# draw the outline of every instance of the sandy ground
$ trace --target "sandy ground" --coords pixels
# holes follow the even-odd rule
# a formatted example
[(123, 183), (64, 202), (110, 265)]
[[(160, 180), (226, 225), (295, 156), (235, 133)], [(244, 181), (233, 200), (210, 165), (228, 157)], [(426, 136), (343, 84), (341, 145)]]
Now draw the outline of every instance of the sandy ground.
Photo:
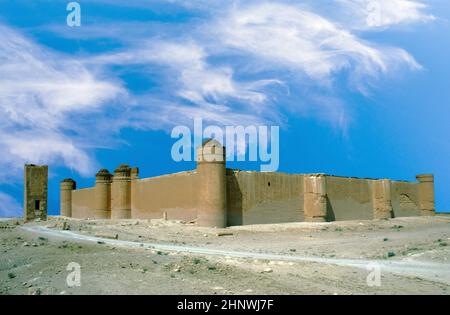
[[(18, 219), (0, 220), (0, 294), (266, 294), (450, 294), (450, 215), (427, 218), (401, 218), (392, 220), (321, 223), (303, 223), (234, 227), (222, 230), (202, 228), (180, 222), (158, 220), (96, 221), (52, 217), (46, 222), (25, 223)], [(81, 286), (69, 287), (67, 281), (74, 269), (66, 269), (72, 262), (80, 266)], [(380, 281), (376, 282), (379, 271)]]

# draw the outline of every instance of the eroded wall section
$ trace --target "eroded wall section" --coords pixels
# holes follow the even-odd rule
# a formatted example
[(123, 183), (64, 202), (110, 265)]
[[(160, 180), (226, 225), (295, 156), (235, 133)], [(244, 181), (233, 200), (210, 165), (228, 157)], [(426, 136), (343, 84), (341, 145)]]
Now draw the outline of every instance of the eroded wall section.
[(418, 183), (398, 181), (393, 181), (391, 184), (392, 198), (392, 202), (394, 217), (400, 217), (421, 216), (421, 210), (419, 205), (418, 194)]

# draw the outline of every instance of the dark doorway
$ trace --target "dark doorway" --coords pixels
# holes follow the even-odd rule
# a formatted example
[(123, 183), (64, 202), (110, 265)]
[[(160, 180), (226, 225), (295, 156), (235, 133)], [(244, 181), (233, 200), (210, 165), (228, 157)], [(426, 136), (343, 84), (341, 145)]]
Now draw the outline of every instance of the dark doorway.
[(40, 210), (40, 200), (35, 200), (35, 210)]

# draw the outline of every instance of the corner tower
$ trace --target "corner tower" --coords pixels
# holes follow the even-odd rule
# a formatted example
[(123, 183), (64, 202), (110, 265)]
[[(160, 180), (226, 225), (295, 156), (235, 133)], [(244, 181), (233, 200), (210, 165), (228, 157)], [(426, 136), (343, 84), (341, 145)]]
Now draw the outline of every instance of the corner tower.
[(419, 206), (420, 206), (422, 216), (435, 216), (435, 200), (434, 179), (434, 175), (430, 174), (425, 174), (423, 175), (417, 175), (418, 185)]
[(201, 147), (197, 148), (197, 170), (199, 183), (198, 190), (200, 204), (197, 216), (197, 225), (205, 227), (212, 227), (223, 228), (227, 226), (226, 182), (226, 149), (222, 144), (215, 140), (206, 140)]

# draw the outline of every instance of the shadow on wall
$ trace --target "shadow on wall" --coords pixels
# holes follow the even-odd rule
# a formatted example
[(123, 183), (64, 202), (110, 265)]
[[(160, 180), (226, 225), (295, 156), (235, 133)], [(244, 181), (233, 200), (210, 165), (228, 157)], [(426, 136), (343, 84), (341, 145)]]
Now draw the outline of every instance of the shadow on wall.
[(241, 188), (235, 175), (233, 174), (227, 174), (227, 203), (228, 207), (227, 216), (227, 222), (228, 226), (236, 226), (243, 225), (243, 196)]
[(327, 218), (326, 218), (328, 222), (331, 222), (336, 220), (336, 219), (333, 207), (330, 201), (328, 196), (326, 196), (327, 204)]

